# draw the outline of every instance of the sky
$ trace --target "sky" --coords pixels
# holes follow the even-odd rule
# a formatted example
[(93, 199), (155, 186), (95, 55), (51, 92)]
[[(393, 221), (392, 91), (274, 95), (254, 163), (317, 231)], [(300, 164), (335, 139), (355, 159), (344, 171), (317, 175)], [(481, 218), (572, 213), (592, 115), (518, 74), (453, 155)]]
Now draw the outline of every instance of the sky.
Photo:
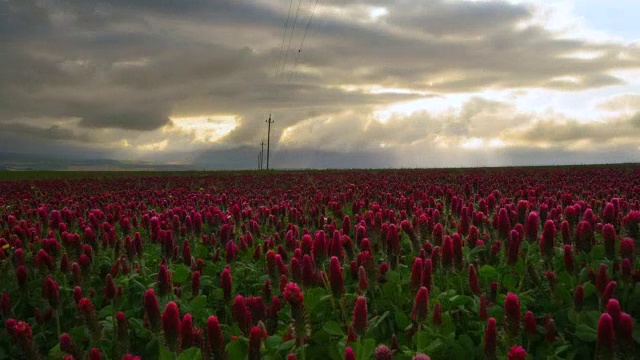
[(25, 155), (77, 159), (99, 158), (197, 166), (207, 168), (256, 168), (261, 141), (267, 142), (267, 118), (271, 115), (271, 168), (378, 168), (453, 167), (640, 162), (640, 28), (634, 15), (640, 13), (639, 0), (460, 1), (427, 0), (0, 0), (0, 156)]

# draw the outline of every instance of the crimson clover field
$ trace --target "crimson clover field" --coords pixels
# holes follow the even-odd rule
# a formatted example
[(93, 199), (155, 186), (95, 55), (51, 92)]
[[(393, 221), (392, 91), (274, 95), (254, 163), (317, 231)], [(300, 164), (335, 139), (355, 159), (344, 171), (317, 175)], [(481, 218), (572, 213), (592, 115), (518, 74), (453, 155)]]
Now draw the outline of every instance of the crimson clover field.
[(640, 292), (640, 168), (632, 166), (420, 170), (180, 173), (176, 174), (58, 174), (45, 179), (0, 180), (0, 319), (0, 359), (372, 359), (632, 359), (639, 346)]

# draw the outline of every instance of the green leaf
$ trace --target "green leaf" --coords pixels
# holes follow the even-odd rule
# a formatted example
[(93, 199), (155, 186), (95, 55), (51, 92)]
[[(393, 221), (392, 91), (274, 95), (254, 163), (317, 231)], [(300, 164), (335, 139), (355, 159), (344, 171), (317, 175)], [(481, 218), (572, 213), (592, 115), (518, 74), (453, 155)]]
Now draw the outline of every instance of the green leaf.
[(183, 264), (179, 264), (174, 266), (173, 282), (178, 283), (182, 285), (185, 283), (189, 276), (190, 272), (189, 268), (185, 265)]
[(463, 295), (455, 295), (449, 299), (450, 307), (454, 308), (462, 306), (473, 303), (473, 299), (469, 296)]
[(583, 341), (590, 342), (594, 342), (597, 338), (597, 330), (588, 326), (585, 324), (578, 324), (576, 327), (576, 332), (575, 334), (577, 338)]
[(223, 289), (219, 288), (215, 288), (210, 292), (208, 297), (213, 300), (216, 301), (222, 300), (224, 297), (224, 293)]
[(488, 283), (494, 279), (498, 278), (499, 273), (498, 272), (495, 268), (489, 265), (483, 265), (478, 271), (479, 275), (484, 281)]
[[(476, 246), (478, 247), (474, 247), (471, 251), (468, 252), (468, 259), (475, 259), (477, 255), (485, 251), (485, 247), (483, 246)], [(466, 250), (467, 248), (468, 247), (463, 248)]]
[(313, 311), (317, 305), (323, 301), (323, 299), (329, 299), (324, 295), (328, 295), (326, 289), (322, 288), (312, 288), (304, 292), (304, 303), (306, 308), (309, 313), (313, 313)]
[(185, 360), (198, 359), (202, 357), (200, 349), (196, 347), (192, 347), (183, 351), (178, 355), (177, 360)]
[(436, 339), (428, 345), (426, 349), (426, 353), (435, 353), (439, 350), (437, 349), (443, 345), (443, 344), (442, 340), (438, 339)]
[(560, 355), (564, 352), (573, 347), (570, 345), (562, 345), (555, 349), (554, 355)]
[(395, 271), (391, 270), (387, 272), (386, 277), (390, 282), (396, 283), (400, 283), (401, 281), (401, 274)]
[(367, 338), (364, 342), (359, 342), (357, 347), (356, 354), (358, 360), (370, 359), (373, 354), (376, 344), (375, 340), (371, 338)]
[(599, 261), (605, 258), (605, 250), (604, 245), (600, 244), (595, 246), (591, 249), (591, 250), (589, 254), (590, 258), (594, 260)]
[(88, 329), (84, 326), (77, 326), (68, 331), (69, 334), (75, 342), (82, 342), (88, 339), (87, 335)]
[(109, 306), (106, 306), (99, 311), (98, 316), (99, 319), (103, 319), (109, 316), (113, 316), (115, 311), (112, 305), (107, 305)]
[(601, 314), (599, 311), (595, 310), (592, 310), (588, 311), (583, 311), (581, 312), (582, 316), (580, 317), (581, 321), (580, 322), (585, 324), (594, 329), (596, 329), (600, 318)]
[(502, 281), (504, 285), (507, 289), (509, 291), (515, 291), (517, 288), (519, 280), (518, 276), (513, 274), (507, 274), (503, 277)]
[(146, 348), (146, 355), (151, 358), (156, 358), (160, 356), (159, 351), (160, 345), (157, 337), (153, 336), (151, 340), (147, 343)]
[(201, 315), (203, 311), (204, 311), (207, 304), (207, 299), (205, 295), (199, 295), (192, 299), (191, 303), (190, 304), (191, 311), (196, 318), (201, 317), (198, 315)]
[(459, 336), (457, 340), (458, 343), (462, 345), (463, 348), (472, 353), (475, 349), (475, 346), (473, 340), (468, 335), (464, 334), (460, 336)]
[(242, 360), (248, 357), (248, 345), (246, 339), (240, 338), (229, 342), (226, 347), (227, 354), (229, 359), (235, 359)]
[(575, 287), (574, 284), (574, 280), (572, 276), (569, 273), (565, 272), (561, 272), (558, 276), (558, 283), (560, 284), (564, 284), (566, 288), (567, 287), (572, 289)]
[(468, 358), (467, 350), (459, 343), (453, 343), (453, 348), (451, 349), (452, 351), (453, 359), (463, 359)]
[(595, 294), (596, 290), (596, 287), (590, 282), (586, 282), (588, 283), (583, 284), (584, 292), (584, 298), (586, 299)]
[(277, 349), (282, 342), (283, 338), (277, 335), (273, 335), (268, 337), (265, 341), (265, 347), (268, 349)]
[[(51, 348), (48, 354), (48, 358), (52, 360), (55, 359), (60, 359), (64, 357), (65, 353), (62, 352), (60, 348), (60, 344), (58, 343), (52, 348)], [(0, 358), (4, 358), (2, 357), (0, 357)]]
[(174, 353), (170, 351), (164, 346), (160, 346), (159, 351), (159, 360), (173, 360), (176, 358), (175, 357)]
[(575, 324), (577, 323), (579, 315), (573, 308), (570, 308), (568, 311), (567, 316), (570, 323)]
[(331, 335), (343, 337), (341, 336), (344, 336), (344, 332), (343, 332), (340, 324), (335, 321), (329, 321), (325, 323), (324, 322), (323, 329), (324, 331)]
[(398, 285), (397, 283), (393, 282), (386, 282), (386, 283), (382, 285), (382, 292), (386, 298), (391, 299), (395, 298), (399, 292)]
[(396, 311), (395, 314), (395, 321), (398, 326), (398, 328), (403, 329), (404, 329), (411, 325), (411, 321), (408, 316), (404, 312), (400, 311)]
[(573, 296), (567, 288), (561, 285), (557, 285), (559, 286), (556, 286), (555, 291), (556, 295), (561, 298), (562, 301), (566, 303), (572, 303)]
[(431, 328), (427, 328), (425, 329), (421, 329), (417, 332), (416, 336), (416, 340), (417, 350), (420, 351), (425, 351), (431, 337), (428, 331)]
[(278, 350), (280, 352), (285, 351), (289, 351), (294, 345), (296, 340), (294, 339), (293, 339), (282, 343), (279, 347)]
[(636, 343), (640, 343), (640, 327), (636, 327), (634, 332), (633, 334), (633, 338)]
[(209, 258), (209, 251), (207, 247), (203, 245), (196, 242), (195, 251), (194, 249), (193, 254), (197, 260), (197, 258), (205, 259)]
[(374, 331), (380, 324), (389, 314), (391, 312), (387, 311), (381, 315), (375, 317), (371, 319), (369, 325), (367, 329), (367, 333), (371, 332), (369, 331)]

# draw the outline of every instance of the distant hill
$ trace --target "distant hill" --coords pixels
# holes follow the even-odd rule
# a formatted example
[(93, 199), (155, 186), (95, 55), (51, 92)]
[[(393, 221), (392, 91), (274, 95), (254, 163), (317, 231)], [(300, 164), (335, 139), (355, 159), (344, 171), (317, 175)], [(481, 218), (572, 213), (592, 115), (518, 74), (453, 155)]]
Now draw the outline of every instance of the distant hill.
[(23, 154), (8, 152), (0, 152), (0, 171), (43, 171), (47, 170), (60, 171), (104, 171), (115, 170), (122, 171), (133, 170), (142, 171), (146, 170), (153, 171), (165, 171), (192, 170), (197, 168), (191, 165), (175, 164), (165, 164), (154, 162), (147, 162), (125, 161), (101, 158), (95, 159), (84, 159), (80, 158), (72, 159), (48, 156), (29, 154)]

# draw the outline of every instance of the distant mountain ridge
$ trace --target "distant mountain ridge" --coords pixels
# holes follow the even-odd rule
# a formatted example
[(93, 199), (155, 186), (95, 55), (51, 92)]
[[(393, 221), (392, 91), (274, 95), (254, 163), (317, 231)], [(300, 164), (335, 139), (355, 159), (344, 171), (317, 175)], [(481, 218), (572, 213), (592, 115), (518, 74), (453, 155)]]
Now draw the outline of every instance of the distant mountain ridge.
[(47, 170), (78, 170), (82, 171), (101, 170), (192, 170), (197, 168), (195, 166), (186, 164), (166, 164), (143, 161), (127, 161), (103, 158), (64, 158), (60, 157), (31, 154), (24, 154), (8, 152), (0, 152), (0, 171), (24, 171)]

